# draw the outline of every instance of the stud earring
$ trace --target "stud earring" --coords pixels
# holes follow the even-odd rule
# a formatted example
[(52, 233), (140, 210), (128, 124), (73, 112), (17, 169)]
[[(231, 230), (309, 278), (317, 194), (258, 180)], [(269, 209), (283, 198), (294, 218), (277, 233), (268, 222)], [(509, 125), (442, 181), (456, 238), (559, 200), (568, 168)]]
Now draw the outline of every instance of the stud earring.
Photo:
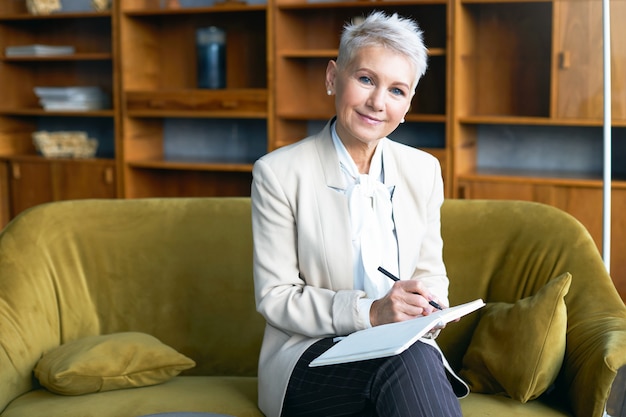
[(401, 123), (405, 123), (405, 119), (403, 117), (400, 122)]
[(332, 94), (332, 90), (328, 89), (326, 92), (328, 96), (331, 96)]

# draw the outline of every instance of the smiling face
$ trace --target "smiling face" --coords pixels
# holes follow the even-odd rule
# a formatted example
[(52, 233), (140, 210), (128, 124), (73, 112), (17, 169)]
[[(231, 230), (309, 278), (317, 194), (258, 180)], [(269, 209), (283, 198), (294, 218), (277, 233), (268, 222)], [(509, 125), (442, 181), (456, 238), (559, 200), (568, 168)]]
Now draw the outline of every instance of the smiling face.
[(367, 145), (373, 147), (383, 138), (396, 129), (409, 109), (414, 90), (415, 72), (408, 58), (403, 55), (379, 46), (363, 47), (357, 51), (352, 61), (344, 68), (338, 68), (335, 61), (330, 61), (327, 68), (326, 77), (327, 88), (336, 94), (335, 104), (337, 115), (337, 133), (347, 147)]

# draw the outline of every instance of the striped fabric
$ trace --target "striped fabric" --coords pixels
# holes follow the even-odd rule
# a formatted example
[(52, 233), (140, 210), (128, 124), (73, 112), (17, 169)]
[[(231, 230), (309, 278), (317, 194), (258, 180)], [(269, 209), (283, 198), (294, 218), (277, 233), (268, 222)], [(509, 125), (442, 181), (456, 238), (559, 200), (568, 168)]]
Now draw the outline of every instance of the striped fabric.
[(282, 417), (333, 417), (337, 416), (384, 417), (462, 417), (459, 402), (448, 380), (439, 352), (432, 346), (418, 342), (401, 354), (392, 357), (335, 365), (309, 368), (308, 364), (314, 359), (333, 345), (332, 337), (318, 341), (302, 355), (291, 376), (284, 403)]

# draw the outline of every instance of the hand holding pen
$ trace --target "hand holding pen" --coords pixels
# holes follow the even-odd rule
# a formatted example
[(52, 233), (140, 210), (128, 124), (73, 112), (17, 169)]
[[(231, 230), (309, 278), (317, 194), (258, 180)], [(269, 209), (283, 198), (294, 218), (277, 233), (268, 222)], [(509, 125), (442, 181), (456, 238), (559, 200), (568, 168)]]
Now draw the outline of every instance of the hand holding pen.
[[(386, 276), (394, 281), (400, 281), (400, 279), (385, 269), (381, 266), (380, 267), (379, 265), (378, 270)], [(439, 310), (442, 310), (442, 308), (439, 304), (432, 300), (428, 300), (429, 304), (435, 308)]]
[(386, 295), (381, 298), (374, 301), (370, 308), (370, 322), (372, 326), (408, 320), (422, 316), (426, 316), (436, 311), (437, 307), (442, 308), (435, 302), (436, 306), (429, 302), (434, 298), (424, 283), (418, 280), (400, 280), (387, 271), (384, 275), (397, 282), (389, 291)]

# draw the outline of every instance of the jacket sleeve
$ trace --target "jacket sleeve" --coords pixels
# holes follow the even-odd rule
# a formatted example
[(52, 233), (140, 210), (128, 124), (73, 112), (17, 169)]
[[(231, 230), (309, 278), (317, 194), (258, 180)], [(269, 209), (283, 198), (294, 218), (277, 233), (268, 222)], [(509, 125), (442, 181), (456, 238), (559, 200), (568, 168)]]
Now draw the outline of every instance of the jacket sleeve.
[[(285, 187), (269, 163), (262, 159), (256, 162), (253, 170), (252, 199), (252, 219), (254, 242), (254, 272), (255, 294), (257, 309), (271, 325), (289, 334), (299, 334), (311, 337), (325, 337), (348, 334), (365, 327), (357, 313), (357, 300), (365, 296), (365, 292), (349, 289), (333, 290), (330, 277), (324, 275), (324, 256), (321, 248), (312, 248), (315, 254), (300, 254), (307, 257), (307, 262), (311, 263), (310, 257), (320, 256), (319, 262), (313, 262), (321, 269), (312, 273), (302, 270), (298, 252), (301, 246), (298, 242), (300, 223), (306, 223), (299, 218), (300, 214), (292, 191), (285, 192)], [(311, 213), (315, 212), (313, 207), (308, 207)], [(307, 188), (300, 186), (293, 189)]]

